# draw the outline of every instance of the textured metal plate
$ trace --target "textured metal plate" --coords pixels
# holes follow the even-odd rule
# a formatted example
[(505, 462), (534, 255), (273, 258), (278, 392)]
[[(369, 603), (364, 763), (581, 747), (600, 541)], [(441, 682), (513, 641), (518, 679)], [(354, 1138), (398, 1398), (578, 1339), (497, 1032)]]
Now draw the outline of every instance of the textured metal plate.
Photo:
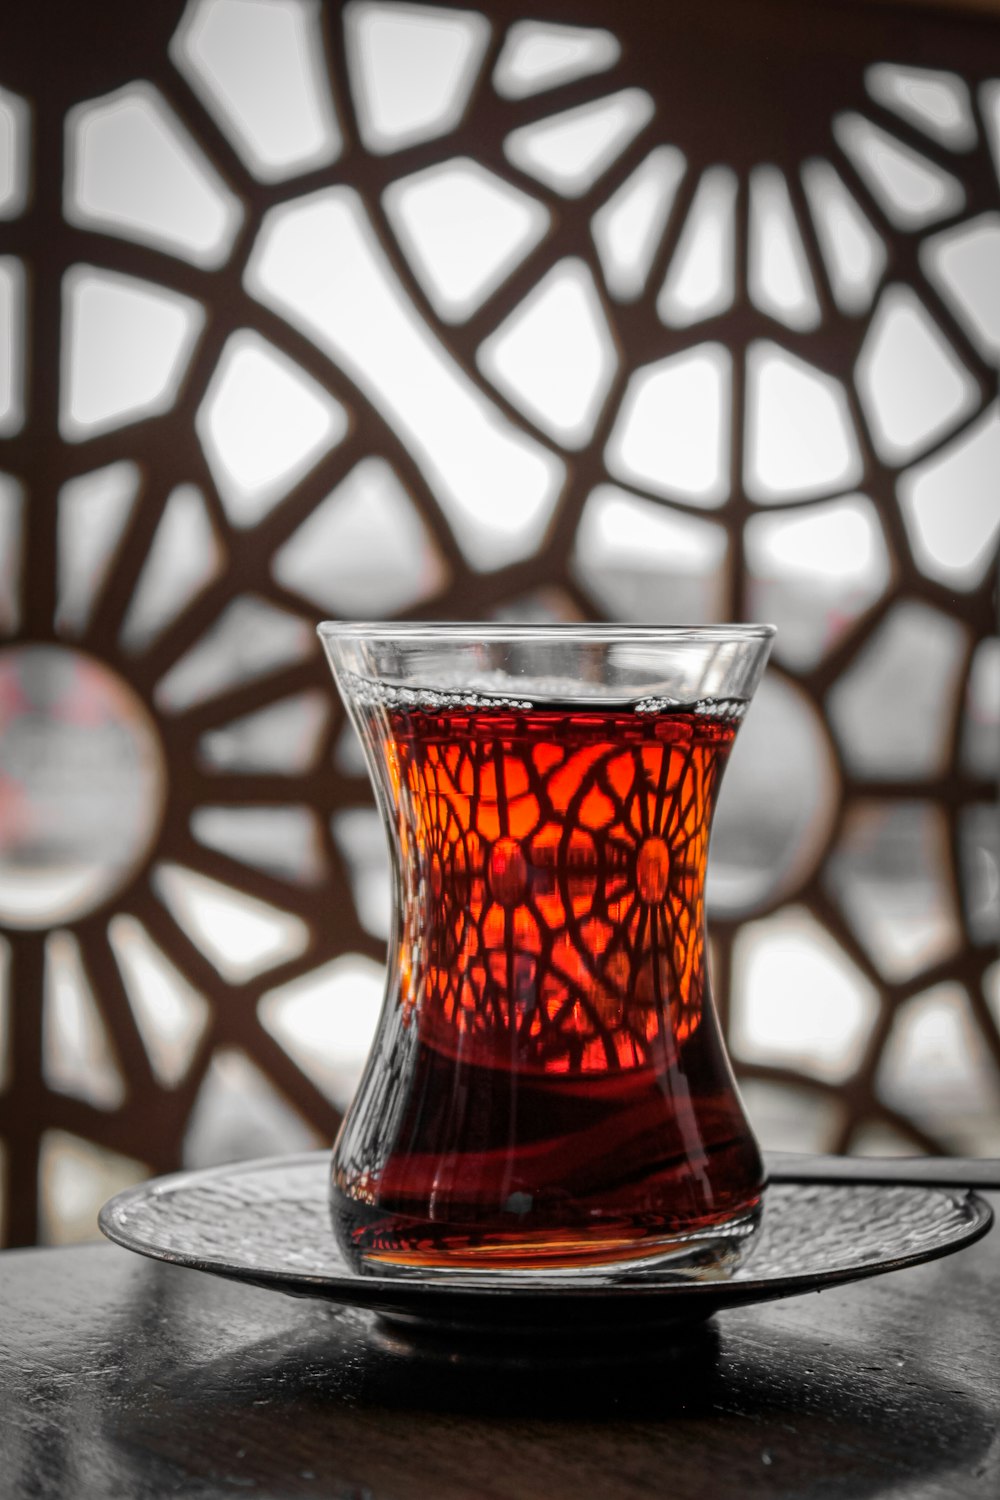
[(749, 1258), (724, 1281), (684, 1282), (663, 1269), (518, 1275), (517, 1279), (464, 1273), (452, 1280), (415, 1274), (361, 1275), (347, 1264), (334, 1241), (327, 1206), (328, 1154), (315, 1153), (170, 1176), (127, 1190), (107, 1203), (99, 1219), (103, 1233), (120, 1245), (151, 1257), (284, 1292), (370, 1308), (381, 1313), (460, 1327), (571, 1329), (584, 1317), (589, 1331), (659, 1326), (704, 1318), (721, 1309), (813, 1291), (899, 1269), (954, 1252), (981, 1237), (993, 1222), (989, 1205), (969, 1191), (939, 1187), (779, 1181), (768, 1187), (763, 1223)]

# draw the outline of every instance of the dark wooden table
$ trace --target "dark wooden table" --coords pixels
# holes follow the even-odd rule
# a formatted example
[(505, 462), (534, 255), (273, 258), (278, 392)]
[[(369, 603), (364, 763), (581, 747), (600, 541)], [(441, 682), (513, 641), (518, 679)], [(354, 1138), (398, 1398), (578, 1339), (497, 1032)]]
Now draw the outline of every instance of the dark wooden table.
[[(140, 1500), (154, 1496), (334, 1497), (338, 1500), (508, 1500), (602, 1500), (606, 1497), (793, 1497), (798, 1500), (877, 1496), (996, 1500), (1000, 1493), (1000, 1232), (996, 1231), (956, 1256), (854, 1286), (723, 1315), (675, 1343), (640, 1353), (581, 1347), (570, 1359), (551, 1349), (531, 1355), (422, 1344), (363, 1314), (285, 1297), (143, 1260), (110, 1245), (0, 1255), (0, 1495), (5, 1500)], [(952, 1181), (963, 1180), (962, 1164), (946, 1164)], [(1000, 1191), (986, 1195), (1000, 1215)]]

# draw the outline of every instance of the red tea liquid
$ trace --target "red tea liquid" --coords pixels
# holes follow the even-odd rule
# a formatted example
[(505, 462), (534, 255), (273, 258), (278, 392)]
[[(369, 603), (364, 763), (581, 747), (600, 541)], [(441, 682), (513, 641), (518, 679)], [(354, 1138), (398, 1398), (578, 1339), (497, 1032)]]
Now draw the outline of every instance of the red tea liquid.
[(548, 704), (542, 707), (403, 707), (396, 704), (364, 707), (366, 734), (384, 768), (383, 784), (399, 841), (402, 915), (397, 941), (398, 990), (384, 1014), (373, 1058), (335, 1148), (332, 1196), (335, 1223), (344, 1248), (363, 1264), (513, 1268), (598, 1264), (654, 1255), (754, 1214), (764, 1180), (759, 1153), (743, 1115), (707, 992), (703, 902), (710, 819), (742, 705)]

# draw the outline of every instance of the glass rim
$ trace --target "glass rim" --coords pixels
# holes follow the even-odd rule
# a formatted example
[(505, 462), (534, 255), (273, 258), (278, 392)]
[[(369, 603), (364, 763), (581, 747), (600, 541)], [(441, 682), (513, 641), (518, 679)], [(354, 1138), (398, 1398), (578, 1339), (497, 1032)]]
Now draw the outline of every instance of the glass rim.
[(777, 627), (768, 623), (726, 623), (699, 625), (662, 625), (601, 622), (408, 621), (404, 620), (368, 621), (325, 620), (316, 625), (317, 634), (324, 640), (448, 640), (478, 643), (573, 638), (582, 642), (696, 642), (715, 643), (724, 641), (749, 642), (769, 640), (775, 636)]

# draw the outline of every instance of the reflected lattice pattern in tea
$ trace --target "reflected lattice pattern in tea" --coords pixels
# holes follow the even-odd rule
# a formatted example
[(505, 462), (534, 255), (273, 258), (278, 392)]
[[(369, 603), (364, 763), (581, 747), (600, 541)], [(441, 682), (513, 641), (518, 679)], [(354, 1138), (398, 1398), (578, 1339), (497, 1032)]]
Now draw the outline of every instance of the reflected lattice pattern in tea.
[(704, 887), (709, 819), (718, 776), (735, 732), (734, 722), (688, 711), (641, 715), (552, 707), (510, 715), (478, 711), (391, 713), (386, 754), (392, 767), (404, 868), (413, 884), (404, 897), (402, 1004), (415, 1014), (424, 1041), (488, 1061), (516, 1058), (519, 1067), (577, 1074), (663, 1065), (701, 1021), (704, 978)]

